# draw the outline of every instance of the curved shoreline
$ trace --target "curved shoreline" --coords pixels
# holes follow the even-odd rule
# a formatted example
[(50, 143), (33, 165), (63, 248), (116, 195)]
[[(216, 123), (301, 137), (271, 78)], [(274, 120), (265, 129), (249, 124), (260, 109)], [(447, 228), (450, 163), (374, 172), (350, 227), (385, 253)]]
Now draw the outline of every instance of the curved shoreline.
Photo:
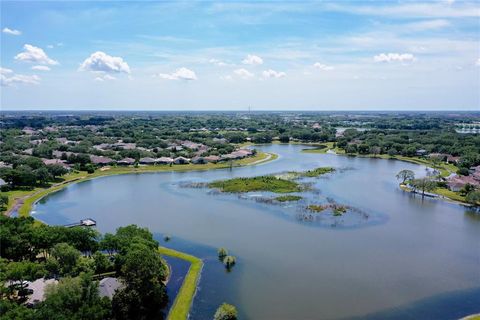
[[(29, 216), (34, 205), (43, 198), (48, 195), (56, 192), (70, 185), (81, 182), (103, 177), (116, 175), (149, 173), (166, 172), (180, 172), (201, 171), (214, 170), (243, 167), (262, 164), (272, 161), (278, 158), (278, 154), (263, 152), (259, 152), (256, 157), (243, 159), (234, 161), (231, 165), (228, 163), (204, 164), (193, 164), (173, 166), (144, 166), (136, 168), (128, 167), (115, 167), (108, 170), (98, 170), (91, 174), (83, 172), (69, 180), (66, 180), (53, 185), (49, 188), (37, 190), (24, 196), (17, 198), (10, 208), (2, 214), (9, 216), (16, 211), (19, 216)], [(255, 158), (261, 156), (260, 160)], [(255, 161), (248, 162), (253, 159)]]

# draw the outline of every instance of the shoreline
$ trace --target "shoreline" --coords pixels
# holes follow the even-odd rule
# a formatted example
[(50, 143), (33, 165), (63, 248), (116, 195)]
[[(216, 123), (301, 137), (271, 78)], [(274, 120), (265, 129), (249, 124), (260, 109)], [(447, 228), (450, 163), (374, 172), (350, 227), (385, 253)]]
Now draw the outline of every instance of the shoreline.
[(46, 196), (73, 184), (98, 178), (117, 175), (165, 172), (181, 172), (200, 171), (215, 170), (250, 166), (263, 164), (277, 159), (278, 155), (273, 153), (259, 152), (255, 157), (247, 158), (234, 161), (231, 165), (227, 162), (212, 164), (214, 163), (204, 164), (192, 164), (172, 166), (162, 166), (158, 165), (148, 166), (141, 166), (137, 168), (131, 167), (113, 167), (107, 170), (97, 170), (91, 174), (84, 172), (74, 173), (72, 178), (55, 184), (45, 189), (34, 190), (30, 193), (15, 199), (11, 206), (2, 214), (7, 216), (11, 216), (13, 212), (17, 212), (18, 216), (29, 216), (35, 204)]

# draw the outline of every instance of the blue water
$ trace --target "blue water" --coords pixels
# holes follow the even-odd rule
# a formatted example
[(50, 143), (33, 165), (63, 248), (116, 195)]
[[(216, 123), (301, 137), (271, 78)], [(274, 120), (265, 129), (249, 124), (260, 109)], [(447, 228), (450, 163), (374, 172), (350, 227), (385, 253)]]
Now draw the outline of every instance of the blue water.
[[(394, 175), (402, 169), (413, 169), (418, 177), (425, 174), (425, 167), (392, 160), (355, 158), (325, 154), (300, 154), (301, 145), (267, 145), (258, 148), (279, 154), (279, 159), (262, 165), (213, 171), (152, 173), (105, 177), (72, 185), (42, 200), (34, 209), (34, 216), (50, 224), (65, 224), (89, 217), (96, 219), (100, 232), (113, 232), (117, 227), (133, 223), (147, 227), (155, 233), (173, 235), (172, 240), (165, 245), (202, 257), (205, 262), (199, 288), (193, 304), (192, 319), (211, 319), (218, 305), (226, 301), (237, 306), (242, 319), (340, 319), (359, 318), (456, 319), (460, 315), (480, 311), (476, 298), (480, 284), (480, 219), (478, 214), (460, 205), (411, 195), (400, 190)], [(310, 194), (305, 201), (322, 203), (328, 198), (369, 213), (375, 220), (355, 225), (346, 220), (344, 227), (334, 227), (321, 221), (303, 222), (296, 215), (298, 209), (289, 205), (270, 205), (226, 194), (214, 195), (206, 189), (182, 188), (181, 182), (203, 182), (241, 176), (252, 176), (296, 170), (312, 169), (321, 166), (331, 166), (342, 170), (314, 181), (315, 193)], [(215, 256), (217, 247), (227, 247), (237, 258), (237, 264), (229, 274)]]

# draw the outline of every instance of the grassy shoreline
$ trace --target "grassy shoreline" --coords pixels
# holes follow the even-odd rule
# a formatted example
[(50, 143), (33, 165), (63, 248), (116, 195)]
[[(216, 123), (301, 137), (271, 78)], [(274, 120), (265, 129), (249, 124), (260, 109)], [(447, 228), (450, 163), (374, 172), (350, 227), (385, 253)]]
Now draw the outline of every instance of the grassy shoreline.
[(172, 166), (164, 165), (156, 165), (133, 167), (112, 167), (108, 170), (97, 170), (91, 174), (84, 172), (78, 172), (69, 174), (65, 176), (65, 180), (59, 183), (53, 185), (47, 188), (37, 188), (27, 191), (18, 191), (18, 190), (6, 192), (9, 197), (9, 204), (6, 211), (2, 214), (9, 215), (17, 209), (19, 216), (28, 216), (34, 204), (44, 197), (51, 193), (56, 192), (72, 184), (106, 176), (125, 174), (150, 173), (157, 172), (176, 172), (199, 171), (220, 169), (224, 169), (232, 167), (239, 167), (262, 164), (277, 159), (278, 155), (271, 153), (258, 152), (255, 156), (239, 160), (233, 161), (231, 164), (227, 162), (217, 163), (176, 165)]
[(174, 302), (167, 316), (167, 320), (184, 320), (188, 318), (189, 313), (197, 288), (203, 266), (203, 261), (197, 257), (165, 247), (160, 246), (158, 250), (163, 255), (164, 255), (185, 260), (190, 262), (190, 267)]

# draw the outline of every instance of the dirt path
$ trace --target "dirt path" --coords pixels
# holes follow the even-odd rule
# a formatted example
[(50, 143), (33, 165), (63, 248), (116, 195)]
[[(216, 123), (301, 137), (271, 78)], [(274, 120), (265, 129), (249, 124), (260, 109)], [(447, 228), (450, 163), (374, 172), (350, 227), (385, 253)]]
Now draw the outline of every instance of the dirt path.
[(18, 211), (27, 199), (31, 197), (35, 196), (42, 192), (51, 188), (53, 188), (66, 184), (82, 179), (82, 177), (81, 177), (70, 180), (66, 181), (65, 181), (51, 185), (49, 188), (45, 189), (38, 190), (30, 194), (25, 195), (19, 198), (16, 198), (12, 207), (6, 211), (5, 210), (4, 215), (9, 216), (14, 212)]

